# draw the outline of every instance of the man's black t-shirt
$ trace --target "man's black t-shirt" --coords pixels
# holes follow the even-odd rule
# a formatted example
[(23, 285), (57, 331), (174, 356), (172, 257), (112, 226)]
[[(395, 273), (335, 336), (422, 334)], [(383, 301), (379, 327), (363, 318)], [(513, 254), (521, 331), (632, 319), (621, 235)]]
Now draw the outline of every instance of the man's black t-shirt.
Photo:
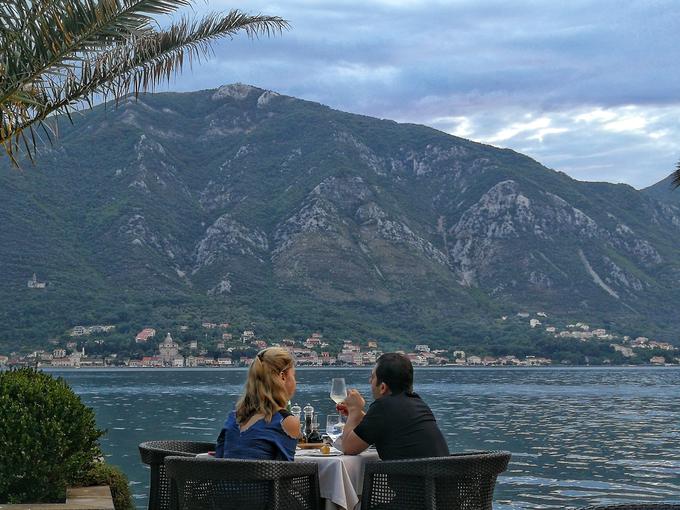
[(354, 430), (357, 436), (368, 444), (374, 444), (381, 459), (390, 460), (425, 457), (448, 456), (449, 450), (444, 438), (428, 405), (415, 393), (401, 393), (396, 395), (386, 395), (376, 400), (372, 403), (363, 419)]

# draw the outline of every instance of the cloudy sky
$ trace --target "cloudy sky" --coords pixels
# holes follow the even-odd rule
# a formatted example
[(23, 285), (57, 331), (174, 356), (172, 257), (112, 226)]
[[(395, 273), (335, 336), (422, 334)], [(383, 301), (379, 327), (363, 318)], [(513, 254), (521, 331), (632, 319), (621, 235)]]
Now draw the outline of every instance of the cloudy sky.
[(272, 39), (249, 40), (243, 36), (214, 45), (214, 57), (186, 71), (166, 88), (179, 91), (213, 88), (226, 83), (241, 82), (329, 105), (340, 110), (431, 126), (452, 134), (501, 147), (509, 147), (580, 180), (624, 182), (641, 189), (669, 175), (680, 155), (680, 2), (673, 0), (520, 1), (516, 0), (311, 0), (251, 1), (238, 4), (222, 0), (211, 0), (197, 5), (195, 14), (239, 8), (248, 12), (279, 15), (290, 21), (292, 29)]

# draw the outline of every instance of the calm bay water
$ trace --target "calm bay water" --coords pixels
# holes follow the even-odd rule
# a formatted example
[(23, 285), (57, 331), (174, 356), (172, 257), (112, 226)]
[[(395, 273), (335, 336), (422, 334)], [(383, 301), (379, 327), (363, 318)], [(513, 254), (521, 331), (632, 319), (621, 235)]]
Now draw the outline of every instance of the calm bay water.
[[(514, 454), (508, 471), (497, 481), (495, 509), (571, 508), (588, 504), (639, 501), (680, 501), (680, 368), (646, 368), (416, 369), (416, 391), (431, 405), (452, 451), (504, 449)], [(99, 426), (109, 431), (101, 442), (109, 462), (119, 466), (127, 473), (138, 508), (146, 508), (149, 471), (140, 463), (137, 445), (142, 441), (156, 439), (214, 440), (227, 413), (240, 394), (246, 370), (234, 369), (120, 370), (94, 370), (50, 371), (65, 378), (88, 406), (94, 407)], [(367, 369), (299, 369), (296, 401), (302, 405), (309, 402), (322, 413), (332, 412), (334, 405), (327, 396), (331, 377), (345, 377), (349, 386), (356, 387), (365, 395), (370, 395)]]

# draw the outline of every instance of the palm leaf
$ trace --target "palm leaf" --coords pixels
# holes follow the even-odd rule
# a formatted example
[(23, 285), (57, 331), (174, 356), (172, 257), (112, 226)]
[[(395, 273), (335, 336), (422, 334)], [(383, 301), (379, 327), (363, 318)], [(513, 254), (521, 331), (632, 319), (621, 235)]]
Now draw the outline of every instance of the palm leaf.
[(25, 6), (26, 0), (12, 0), (7, 3), (13, 5), (19, 22), (9, 26), (15, 37), (6, 40), (3, 49), (8, 56), (5, 68), (6, 74), (0, 80), (0, 102), (2, 102), (18, 88), (37, 79), (45, 73), (58, 73), (65, 67), (71, 67), (73, 59), (78, 60), (81, 53), (104, 49), (114, 42), (121, 42), (148, 27), (153, 15), (166, 14), (182, 6), (189, 5), (190, 0), (55, 0), (37, 12), (30, 9), (34, 6)]
[(97, 97), (119, 99), (127, 94), (151, 90), (182, 69), (185, 57), (190, 61), (208, 54), (211, 42), (221, 37), (232, 37), (242, 30), (248, 37), (269, 36), (288, 28), (288, 23), (279, 17), (247, 14), (234, 10), (225, 15), (211, 14), (198, 21), (183, 19), (166, 30), (157, 31), (150, 28), (151, 14), (167, 14), (182, 5), (188, 5), (191, 0), (101, 0), (97, 3), (92, 0), (11, 0), (0, 5), (0, 48), (5, 58), (0, 57), (0, 70), (7, 71), (0, 75), (0, 142), (15, 165), (17, 152), (25, 152), (32, 160), (36, 149), (35, 128), (40, 127), (50, 136), (45, 124), (49, 116), (56, 113), (68, 114), (84, 103), (90, 107)]

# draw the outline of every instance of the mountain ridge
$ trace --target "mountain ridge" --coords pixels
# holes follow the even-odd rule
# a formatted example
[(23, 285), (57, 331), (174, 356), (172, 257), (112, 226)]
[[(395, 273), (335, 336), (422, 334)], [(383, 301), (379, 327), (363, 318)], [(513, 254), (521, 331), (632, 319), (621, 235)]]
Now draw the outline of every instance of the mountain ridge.
[[(330, 321), (329, 332), (356, 330), (368, 335), (441, 337), (467, 319), (480, 324), (504, 310), (528, 308), (628, 324), (637, 322), (669, 338), (680, 320), (673, 317), (672, 303), (680, 296), (680, 206), (660, 200), (654, 193), (619, 184), (578, 182), (521, 154), (448, 135), (431, 128), (351, 114), (243, 84), (231, 84), (213, 90), (148, 95), (124, 102), (116, 109), (97, 107), (63, 129), (55, 146), (44, 151), (36, 166), (19, 172), (4, 168), (0, 177), (0, 215), (4, 219), (0, 255), (5, 330), (0, 337), (32, 336), (24, 318), (37, 298), (48, 311), (49, 334), (58, 334), (97, 309), (126, 314), (131, 324), (142, 324), (146, 314), (162, 309), (164, 320), (182, 316), (185, 307), (195, 315), (224, 313), (256, 318), (266, 329), (290, 332)], [(53, 286), (41, 298), (25, 289), (25, 280), (35, 271)]]

